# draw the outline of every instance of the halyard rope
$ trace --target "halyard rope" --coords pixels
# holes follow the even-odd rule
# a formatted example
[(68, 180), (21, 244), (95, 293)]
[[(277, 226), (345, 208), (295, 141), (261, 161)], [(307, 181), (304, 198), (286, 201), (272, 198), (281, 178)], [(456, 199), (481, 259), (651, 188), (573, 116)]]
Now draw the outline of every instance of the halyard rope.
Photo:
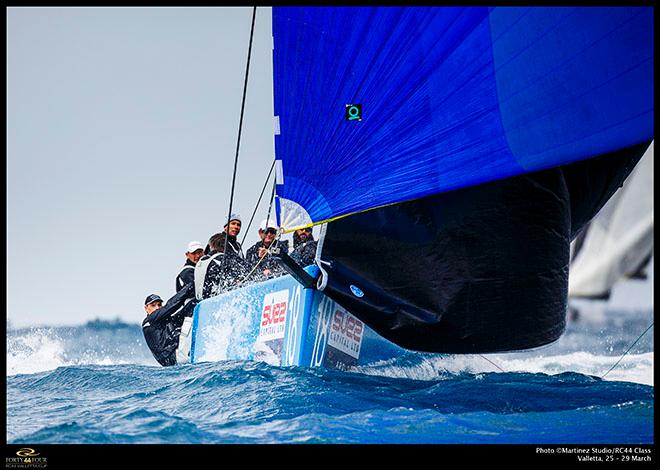
[[(245, 76), (243, 93), (239, 126), (237, 142), (234, 165), (232, 182), (230, 200), (227, 222), (227, 235), (225, 238), (224, 252), (226, 253), (229, 233), (229, 226), (232, 209), (238, 161), (242, 128), (245, 104), (248, 81), (251, 53), (254, 33), (254, 29), (256, 13), (256, 5), (253, 9), (250, 37), (249, 43)], [(223, 264), (225, 258), (223, 256)]]
[(250, 227), (258, 208), (269, 180), (275, 165), (275, 160), (273, 160), (271, 167), (257, 202), (247, 227), (245, 230), (245, 234), (241, 243), (241, 245), (244, 243), (250, 228)]

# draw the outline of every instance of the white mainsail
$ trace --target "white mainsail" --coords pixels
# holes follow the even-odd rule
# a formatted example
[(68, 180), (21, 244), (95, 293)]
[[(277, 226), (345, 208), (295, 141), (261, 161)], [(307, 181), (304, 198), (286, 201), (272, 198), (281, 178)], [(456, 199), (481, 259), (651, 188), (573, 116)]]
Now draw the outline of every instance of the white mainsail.
[(624, 184), (606, 204), (571, 246), (571, 261), (569, 277), (569, 297), (608, 298), (611, 290), (615, 283), (624, 277), (638, 276), (646, 267), (652, 255), (653, 247), (653, 141), (642, 158)]

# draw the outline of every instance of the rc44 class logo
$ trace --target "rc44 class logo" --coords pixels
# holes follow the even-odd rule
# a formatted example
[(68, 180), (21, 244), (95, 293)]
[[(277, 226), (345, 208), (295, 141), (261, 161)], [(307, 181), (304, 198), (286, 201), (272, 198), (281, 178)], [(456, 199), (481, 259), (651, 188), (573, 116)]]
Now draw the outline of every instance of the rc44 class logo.
[(29, 448), (21, 448), (20, 450), (16, 452), (16, 455), (22, 457), (35, 457), (41, 455), (33, 449)]
[(40, 457), (41, 454), (34, 449), (30, 448), (22, 448), (15, 452), (17, 457), (6, 457), (5, 468), (20, 468), (24, 469), (29, 468), (47, 468), (47, 459), (44, 457)]

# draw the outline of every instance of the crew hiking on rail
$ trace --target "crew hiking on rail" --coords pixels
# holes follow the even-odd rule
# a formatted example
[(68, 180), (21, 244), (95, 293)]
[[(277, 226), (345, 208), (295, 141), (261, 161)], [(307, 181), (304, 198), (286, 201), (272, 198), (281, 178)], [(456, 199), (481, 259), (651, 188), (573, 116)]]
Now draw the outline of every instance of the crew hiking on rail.
[[(240, 215), (232, 213), (222, 232), (211, 235), (205, 249), (199, 241), (190, 241), (185, 253), (186, 261), (176, 278), (175, 287), (176, 292), (164, 305), (161, 296), (150, 294), (145, 300), (144, 308), (146, 315), (142, 323), (144, 338), (156, 361), (163, 366), (169, 366), (188, 361), (190, 346), (190, 332), (194, 307), (199, 301), (241, 286), (246, 282), (253, 282), (285, 275), (286, 271), (271, 254), (275, 247), (289, 253), (289, 242), (276, 239), (279, 228), (273, 220), (263, 220), (258, 229), (259, 241), (249, 248), (245, 257), (238, 239), (242, 224)], [(314, 263), (316, 244), (310, 228), (295, 231), (293, 236), (294, 246), (291, 257), (303, 267)]]

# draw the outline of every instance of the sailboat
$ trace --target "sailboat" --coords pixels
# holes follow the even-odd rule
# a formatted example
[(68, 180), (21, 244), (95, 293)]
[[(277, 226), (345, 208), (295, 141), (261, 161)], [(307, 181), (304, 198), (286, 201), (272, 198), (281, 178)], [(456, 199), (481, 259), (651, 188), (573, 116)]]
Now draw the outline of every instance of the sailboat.
[(548, 344), (560, 338), (566, 324), (571, 243), (623, 184), (653, 140), (653, 7), (400, 7), (272, 7), (277, 223), (286, 231), (321, 225), (315, 265), (305, 268), (306, 276), (285, 276), (241, 288), (201, 301), (195, 308), (191, 330), (190, 362), (236, 359), (262, 360), (274, 364), (346, 368), (392, 357), (410, 350), (436, 353), (467, 354), (522, 350)]
[(569, 281), (569, 299), (583, 299), (608, 300), (615, 285), (625, 279), (645, 280), (648, 276), (647, 272), (653, 253), (653, 173), (654, 157), (652, 143), (624, 184), (605, 205), (591, 222), (587, 224), (571, 245), (571, 267)]

